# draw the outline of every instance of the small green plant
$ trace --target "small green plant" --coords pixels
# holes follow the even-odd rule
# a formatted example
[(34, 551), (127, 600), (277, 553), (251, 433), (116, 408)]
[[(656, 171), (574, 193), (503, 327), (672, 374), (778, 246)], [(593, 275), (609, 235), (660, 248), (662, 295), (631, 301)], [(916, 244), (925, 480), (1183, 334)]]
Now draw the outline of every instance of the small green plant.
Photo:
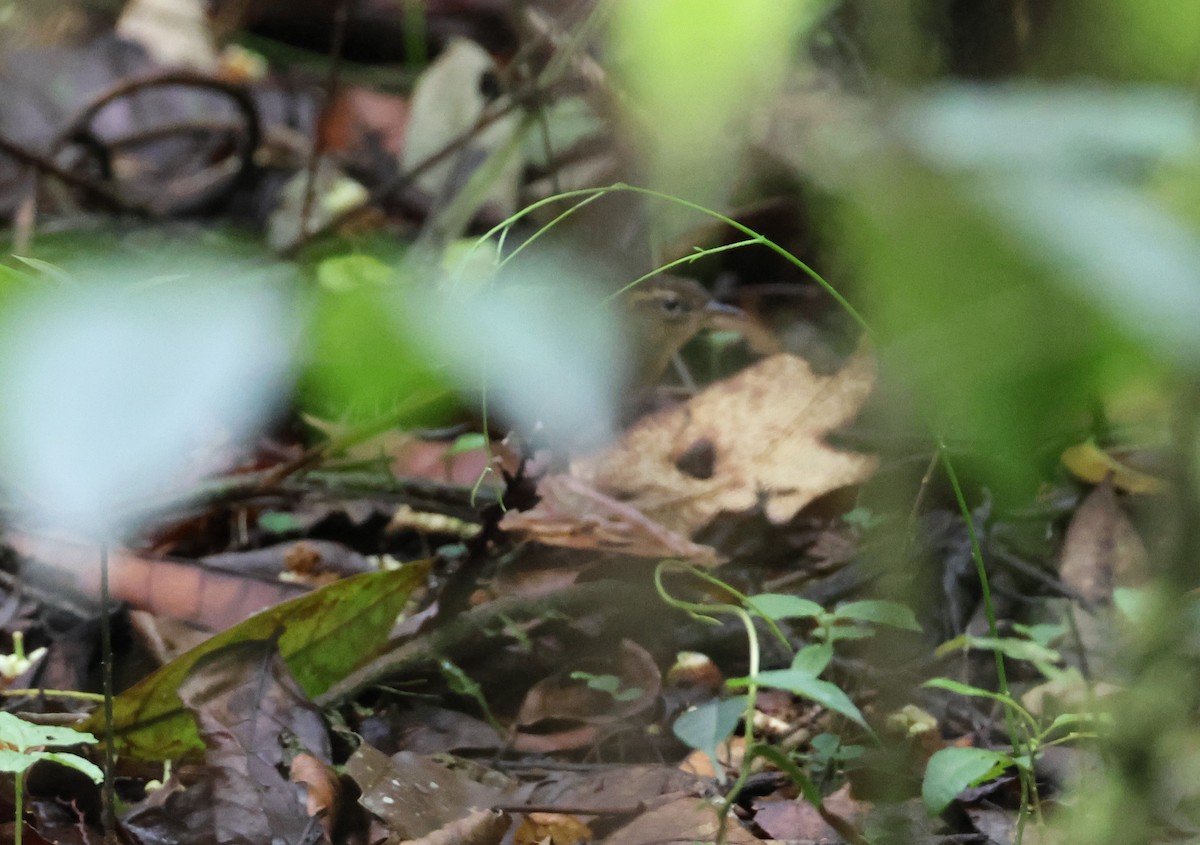
[[(1014, 698), (945, 678), (936, 678), (926, 682), (925, 687), (941, 689), (964, 696), (990, 699), (1001, 703), (1008, 712), (1016, 714), (1023, 737), (1021, 752), (970, 747), (948, 747), (935, 752), (928, 761), (921, 795), (930, 816), (940, 814), (963, 790), (994, 778), (1006, 770), (1015, 767), (1022, 776), (1032, 778), (1037, 757), (1044, 749), (1085, 738), (1093, 738), (1098, 734), (1088, 728), (1096, 722), (1091, 714), (1063, 713), (1044, 725)], [(1035, 814), (1040, 814), (1040, 807), (1034, 792), (1030, 800)]]
[(480, 686), (465, 673), (458, 665), (447, 659), (440, 659), (439, 668), (449, 687), (454, 693), (470, 697), (478, 704), (487, 722), (499, 735), (503, 736), (505, 732), (502, 726), (493, 714)]
[(867, 508), (859, 506), (845, 513), (842, 517), (842, 521), (848, 525), (861, 531), (868, 531), (886, 522), (886, 517), (878, 514)]
[(97, 740), (93, 735), (65, 727), (43, 726), (30, 723), (8, 712), (0, 712), (0, 771), (14, 773), (15, 810), (15, 843), (21, 845), (23, 833), (23, 809), (25, 780), (29, 769), (36, 763), (43, 761), (56, 763), (76, 769), (99, 784), (104, 778), (103, 772), (97, 766), (76, 754), (44, 750), (49, 747), (66, 747), (84, 744), (95, 744)]
[(832, 733), (825, 732), (812, 737), (809, 743), (811, 750), (807, 757), (808, 770), (815, 780), (826, 780), (840, 771), (844, 766), (860, 757), (866, 750), (865, 746), (857, 744), (845, 744), (842, 738)]
[[(1091, 713), (1062, 712), (1047, 722), (1038, 718), (1010, 694), (993, 692), (946, 678), (935, 678), (924, 683), (926, 687), (944, 690), (967, 697), (988, 699), (1000, 703), (1015, 721), (1020, 740), (1011, 750), (949, 747), (934, 753), (928, 762), (922, 792), (923, 801), (930, 815), (938, 815), (962, 791), (996, 777), (1005, 770), (1015, 768), (1022, 777), (1033, 778), (1036, 759), (1045, 748), (1097, 736), (1096, 728), (1101, 717)], [(1051, 684), (1080, 687), (1084, 683), (1077, 670), (1058, 668), (1062, 657), (1048, 644), (1064, 630), (1064, 626), (1046, 625), (1031, 626), (1017, 625), (1020, 637), (982, 637), (963, 634), (943, 644), (935, 653), (938, 657), (952, 651), (969, 649), (991, 651), (1006, 658), (1031, 663)], [(1035, 791), (1030, 797), (1032, 810), (1037, 814), (1039, 807)]]
[[(737, 780), (725, 796), (725, 807), (733, 803), (750, 772), (750, 765), (756, 757), (767, 757), (789, 775), (807, 800), (849, 841), (862, 842), (861, 835), (826, 810), (820, 793), (807, 773), (783, 752), (754, 741), (752, 727), (758, 688), (765, 687), (784, 690), (813, 701), (858, 725), (872, 741), (876, 737), (857, 706), (839, 686), (821, 677), (831, 663), (836, 642), (872, 636), (880, 625), (915, 631), (921, 630), (909, 608), (891, 601), (855, 601), (829, 611), (813, 601), (782, 594), (764, 594), (748, 598), (702, 570), (688, 566), (689, 573), (735, 598), (738, 604), (698, 604), (682, 601), (666, 593), (661, 577), (669, 562), (656, 570), (656, 583), (664, 600), (702, 620), (714, 621), (713, 613), (735, 614), (744, 624), (749, 641), (750, 672), (744, 677), (727, 680), (729, 689), (746, 691), (744, 695), (710, 701), (678, 717), (673, 728), (677, 736), (689, 746), (705, 752), (714, 760), (718, 773), (717, 749), (730, 738), (740, 721), (744, 726), (746, 749)], [(814, 623), (812, 643), (796, 651), (788, 669), (760, 671), (758, 636), (753, 617), (761, 619), (780, 642), (791, 648), (778, 623), (787, 620), (808, 620)], [(831, 743), (824, 739), (809, 763), (811, 768), (825, 770), (837, 758), (840, 739)], [(862, 751), (844, 753), (842, 761)]]
[(25, 672), (46, 653), (46, 649), (42, 647), (26, 653), (24, 646), (23, 633), (18, 631), (12, 634), (13, 650), (12, 654), (0, 654), (0, 676), (12, 680)]
[(583, 671), (573, 671), (570, 676), (572, 679), (585, 681), (589, 689), (608, 694), (617, 702), (627, 702), (639, 698), (643, 693), (643, 689), (636, 687), (621, 688), (621, 680), (616, 676), (609, 674), (598, 675)]

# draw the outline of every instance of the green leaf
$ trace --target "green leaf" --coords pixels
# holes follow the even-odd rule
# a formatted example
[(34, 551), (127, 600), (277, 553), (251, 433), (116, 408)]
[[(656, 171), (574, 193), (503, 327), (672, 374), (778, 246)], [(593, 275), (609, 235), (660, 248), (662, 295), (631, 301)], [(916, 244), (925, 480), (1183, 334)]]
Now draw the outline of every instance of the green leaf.
[(1090, 730), (1103, 720), (1097, 714), (1079, 713), (1064, 713), (1057, 715), (1044, 731), (1044, 735), (1048, 736), (1059, 730)]
[(1149, 590), (1142, 588), (1119, 587), (1113, 590), (1113, 603), (1115, 608), (1126, 621), (1139, 625), (1145, 624), (1154, 605), (1154, 600)]
[(21, 773), (25, 771), (36, 762), (36, 758), (31, 754), (27, 754), (7, 749), (0, 749), (0, 771), (16, 773)]
[(469, 433), (458, 436), (446, 451), (446, 456), (451, 457), (477, 450), (481, 450), (486, 448), (488, 444), (487, 438), (481, 433)]
[[(731, 167), (752, 123), (753, 103), (767, 101), (784, 77), (795, 43), (823, 18), (831, 4), (826, 0), (783, 2), (776, 0), (688, 0), (684, 2), (630, 2), (613, 4), (609, 33), (612, 41), (606, 51), (633, 113), (654, 115), (656, 142), (646, 177), (653, 186), (691, 197), (724, 195), (714, 190), (732, 179)], [(720, 133), (710, 131), (715, 126), (723, 127)]]
[(95, 744), (98, 740), (91, 734), (68, 727), (39, 725), (24, 720), (11, 713), (0, 711), (0, 743), (12, 746), (19, 752), (57, 746), (61, 747), (85, 744)]
[(833, 625), (819, 630), (818, 635), (826, 638), (831, 642), (850, 640), (857, 640), (871, 638), (876, 634), (875, 630), (864, 625), (854, 624), (850, 625)]
[(453, 692), (470, 697), (476, 702), (491, 727), (499, 734), (503, 735), (504, 731), (492, 712), (482, 688), (478, 683), (464, 672), (458, 665), (444, 658), (439, 661), (439, 669)]
[(754, 596), (750, 598), (749, 603), (752, 610), (765, 618), (776, 620), (792, 618), (806, 618), (817, 617), (824, 613), (824, 609), (816, 602), (796, 596), (781, 594), (772, 594), (768, 593)]
[(319, 262), (316, 272), (318, 284), (329, 291), (344, 292), (364, 287), (384, 287), (396, 278), (396, 270), (377, 258), (369, 255), (344, 255), (327, 258)]
[(280, 511), (268, 511), (260, 514), (258, 518), (258, 525), (262, 530), (271, 534), (284, 534), (300, 530), (302, 525), (294, 513)]
[(103, 772), (87, 760), (74, 754), (41, 750), (49, 746), (70, 746), (96, 743), (95, 737), (88, 733), (61, 726), (46, 726), (34, 724), (7, 712), (0, 712), (0, 743), (8, 747), (0, 748), (0, 771), (22, 773), (35, 763), (42, 760), (59, 763), (81, 771), (96, 782), (103, 780)]
[(673, 730), (676, 736), (689, 747), (706, 752), (716, 762), (717, 748), (730, 737), (737, 726), (745, 710), (748, 700), (744, 695), (722, 700), (713, 699), (682, 714), (674, 721)]
[(1042, 646), (1049, 648), (1051, 643), (1065, 635), (1068, 629), (1066, 623), (1042, 623), (1031, 625), (1025, 625), (1018, 623), (1013, 623), (1013, 630), (1032, 641)]
[(797, 653), (792, 662), (791, 670), (808, 673), (814, 678), (819, 676), (825, 669), (833, 657), (833, 646), (826, 643), (806, 646)]
[(446, 376), (433, 364), (433, 354), (412, 326), (421, 319), (418, 306), (403, 283), (387, 285), (361, 284), (342, 291), (319, 287), (309, 334), (308, 366), (301, 383), (306, 400), (317, 412), (350, 410), (356, 419), (374, 419), (394, 412), (399, 424), (438, 424), (450, 403), (450, 387)]
[(977, 748), (952, 748), (944, 748), (932, 755), (927, 765), (922, 791), (922, 797), (929, 816), (937, 816), (964, 790), (994, 776), (1012, 764), (1011, 757), (1000, 752)]
[(863, 727), (869, 729), (859, 709), (840, 688), (829, 682), (818, 679), (806, 672), (789, 669), (762, 672), (752, 679), (746, 678), (731, 679), (727, 684), (732, 687), (744, 687), (753, 682), (767, 687), (787, 690), (795, 694), (812, 700), (826, 708), (846, 717)]
[(919, 632), (921, 629), (911, 609), (900, 603), (883, 600), (865, 600), (843, 604), (834, 611), (835, 618), (864, 621)]
[[(909, 148), (863, 159), (844, 204), (843, 248), (854, 250), (863, 283), (857, 292), (867, 304), (878, 336), (907, 339), (894, 358), (933, 425), (973, 444), (973, 476), (986, 478), (1000, 496), (1034, 487), (1044, 474), (1034, 456), (1042, 444), (1074, 430), (1095, 395), (1112, 396), (1163, 371), (1151, 350), (1191, 361), (1200, 353), (1200, 290), (1194, 283), (1200, 252), (1194, 237), (1144, 192), (1145, 173), (1165, 156), (1186, 157), (1194, 145), (1195, 102), (1179, 91), (1084, 86), (1002, 86), (986, 92), (967, 85), (938, 90), (897, 116), (898, 135), (910, 138)], [(1194, 190), (1185, 199), (1194, 208)]]
[(31, 275), (20, 270), (0, 263), (0, 306), (3, 306), (10, 296), (26, 292), (32, 289), (37, 283)]
[(59, 752), (37, 752), (34, 756), (38, 759), (57, 763), (79, 771), (96, 783), (100, 783), (104, 778), (104, 773), (100, 768), (78, 755)]
[(462, 670), (458, 665), (447, 659), (440, 659), (438, 666), (451, 691), (457, 694), (470, 697), (478, 702), (485, 703), (486, 699), (479, 684)]
[(584, 680), (589, 688), (609, 695), (619, 702), (631, 701), (641, 696), (643, 691), (637, 687), (632, 687), (621, 689), (621, 679), (615, 675), (607, 674), (596, 675), (585, 671), (574, 671), (569, 674), (572, 679), (579, 680)]
[(864, 530), (869, 530), (885, 521), (885, 517), (876, 514), (869, 509), (861, 506), (853, 509), (843, 514), (842, 519), (846, 524)]
[(822, 733), (813, 737), (809, 742), (812, 749), (811, 757), (818, 765), (823, 766), (833, 763), (846, 762), (862, 756), (866, 751), (865, 747), (857, 744), (844, 745), (840, 737), (829, 733)]
[(925, 682), (922, 686), (946, 690), (963, 696), (988, 698), (1023, 710), (1013, 699), (996, 692), (973, 686), (946, 678), (934, 678)]
[(979, 637), (968, 635), (961, 635), (940, 645), (935, 651), (935, 656), (939, 657), (956, 650), (969, 648), (973, 649), (997, 651), (1009, 658), (1037, 663), (1055, 664), (1061, 661), (1060, 653), (1030, 640), (1014, 638), (1001, 638)]
[[(175, 692), (199, 658), (225, 646), (246, 640), (265, 639), (279, 633), (279, 651), (304, 693), (315, 697), (371, 658), (379, 649), (414, 588), (423, 583), (429, 565), (425, 562), (408, 564), (398, 570), (354, 576), (266, 610), (213, 637), (164, 666), (113, 700), (113, 728), (120, 753), (151, 760), (173, 759), (202, 747), (192, 718)], [(103, 728), (103, 714), (95, 712), (85, 727), (98, 732)]]

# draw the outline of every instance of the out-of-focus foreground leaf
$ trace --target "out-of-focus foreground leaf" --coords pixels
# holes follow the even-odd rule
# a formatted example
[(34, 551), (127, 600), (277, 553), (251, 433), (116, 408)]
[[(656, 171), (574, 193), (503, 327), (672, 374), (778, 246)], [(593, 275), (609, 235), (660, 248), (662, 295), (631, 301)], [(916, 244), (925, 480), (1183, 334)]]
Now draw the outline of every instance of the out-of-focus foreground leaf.
[(0, 320), (0, 478), (25, 518), (58, 531), (108, 540), (136, 527), (133, 510), (209, 471), (223, 447), (243, 442), (278, 408), (287, 385), (292, 333), (287, 294), (267, 277), (248, 275), (232, 279), (229, 263), (198, 253), (186, 256), (188, 277), (149, 279), (142, 265), (109, 263), (81, 274), (77, 283), (49, 278), (4, 302)]
[(440, 370), (413, 328), (421, 323), (420, 307), (412, 293), (414, 282), (383, 261), (371, 255), (360, 254), (327, 258), (317, 266), (317, 287), (313, 302), (313, 315), (308, 340), (308, 361), (300, 383), (305, 401), (318, 412), (344, 414), (348, 409), (354, 417), (367, 419), (390, 415), (401, 425), (435, 424), (450, 403), (451, 389), (447, 374)]
[(628, 113), (646, 157), (649, 186), (708, 205), (723, 206), (738, 174), (738, 156), (749, 141), (755, 115), (783, 79), (797, 40), (818, 22), (831, 5), (827, 0), (646, 0), (642, 2), (614, 4), (609, 56), (627, 95)]
[(1053, 457), (1047, 447), (1086, 426), (1096, 397), (1110, 396), (1157, 377), (1168, 362), (1200, 362), (1200, 344), (1193, 329), (1200, 319), (1200, 287), (1195, 284), (1195, 267), (1200, 265), (1200, 239), (1151, 194), (1150, 177), (1158, 164), (1190, 155), (1196, 110), (1185, 94), (1065, 86), (1055, 89), (948, 88), (911, 102), (891, 128), (892, 137), (856, 170), (849, 192), (852, 210), (843, 220), (842, 235), (861, 260), (885, 363), (905, 374), (941, 434), (976, 440), (993, 461), (991, 479), (1001, 486), (1031, 482), (1039, 455)]

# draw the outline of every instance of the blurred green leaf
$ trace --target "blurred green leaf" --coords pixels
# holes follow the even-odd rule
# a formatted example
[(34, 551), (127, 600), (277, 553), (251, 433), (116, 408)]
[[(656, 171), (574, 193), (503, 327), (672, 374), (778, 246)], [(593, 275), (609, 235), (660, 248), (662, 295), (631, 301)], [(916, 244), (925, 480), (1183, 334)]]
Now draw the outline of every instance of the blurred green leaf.
[(802, 697), (808, 698), (864, 727), (868, 727), (859, 709), (840, 688), (829, 682), (821, 680), (803, 670), (788, 669), (761, 672), (752, 679), (748, 678), (731, 679), (728, 683), (730, 687), (741, 688), (753, 682), (762, 686), (786, 690)]
[(963, 696), (985, 698), (1007, 704), (1015, 707), (1019, 707), (1014, 700), (997, 692), (991, 691), (947, 678), (933, 678), (921, 685), (929, 688), (942, 689)]
[(726, 189), (736, 177), (735, 157), (747, 140), (751, 114), (783, 79), (797, 38), (813, 26), (832, 5), (825, 0), (641, 0), (614, 4), (609, 55), (627, 93), (633, 119), (652, 130), (643, 137), (658, 136), (647, 145), (651, 186), (709, 204), (723, 204)]
[(825, 610), (816, 602), (796, 596), (784, 594), (759, 594), (751, 597), (750, 603), (755, 612), (769, 619), (778, 620), (792, 618), (807, 618), (821, 616)]
[(597, 675), (583, 671), (574, 671), (569, 675), (572, 679), (585, 681), (588, 688), (608, 694), (620, 703), (634, 700), (641, 696), (643, 692), (640, 688), (634, 687), (621, 689), (621, 678), (610, 674)]
[(32, 257), (13, 255), (13, 259), (31, 268), (38, 274), (60, 284), (75, 284), (76, 280), (64, 269), (52, 263)]
[(1031, 640), (1015, 638), (996, 638), (961, 635), (937, 647), (935, 654), (940, 656), (959, 649), (968, 648), (997, 651), (1013, 659), (1052, 664), (1061, 661), (1061, 655), (1056, 651)]
[(295, 513), (278, 511), (269, 511), (260, 514), (258, 518), (258, 527), (271, 534), (283, 534), (301, 530), (301, 524)]
[(487, 445), (487, 438), (481, 433), (470, 433), (458, 436), (446, 451), (446, 456), (451, 457), (467, 453), (472, 451), (485, 449)]
[(94, 744), (97, 740), (92, 734), (63, 726), (39, 725), (26, 721), (11, 713), (0, 711), (0, 742), (19, 752), (48, 747), (66, 747), (83, 744)]
[(396, 272), (392, 267), (373, 256), (356, 254), (334, 256), (321, 260), (318, 264), (316, 270), (318, 284), (327, 290), (333, 292), (346, 292), (365, 287), (383, 287), (396, 278)]
[(164, 283), (146, 275), (149, 265), (101, 262), (72, 286), (45, 284), (10, 298), (0, 317), (0, 474), (24, 516), (56, 530), (109, 538), (136, 527), (140, 510), (151, 499), (179, 491), (181, 480), (210, 470), (216, 458), (214, 430), (236, 444), (251, 436), (264, 419), (277, 412), (291, 379), (292, 302), (280, 286), (257, 277), (230, 278), (232, 268), (219, 256), (175, 248), (175, 257), (187, 270), (187, 277)]
[(883, 600), (864, 600), (844, 604), (838, 607), (833, 614), (836, 618), (864, 621), (919, 632), (921, 629), (911, 609), (900, 603)]
[(407, 321), (417, 317), (402, 280), (380, 285), (381, 269), (370, 259), (351, 262), (322, 263), (333, 287), (323, 285), (316, 294), (307, 367), (302, 378), (303, 394), (318, 412), (342, 414), (348, 411), (355, 418), (366, 419), (395, 414), (397, 424), (433, 424), (439, 421), (451, 405), (451, 390), (446, 376), (437, 368), (423, 342), (415, 336)]
[(947, 88), (912, 103), (896, 124), (907, 144), (859, 163), (849, 194), (853, 197), (842, 231), (850, 250), (859, 256), (884, 365), (915, 389), (929, 420), (945, 437), (977, 441), (976, 453), (988, 456), (988, 480), (1006, 491), (1033, 484), (1060, 440), (1083, 431), (1096, 400), (1163, 373), (1166, 361), (1200, 361), (1200, 287), (1193, 282), (1200, 251), (1195, 235), (1146, 193), (1146, 175), (1157, 159), (1188, 154), (1197, 111), (1184, 95), (1147, 89), (1123, 91), (1066, 86), (1054, 89)]
[(926, 809), (930, 816), (938, 815), (964, 790), (991, 778), (1011, 764), (1011, 758), (1006, 754), (985, 749), (952, 747), (939, 750), (932, 755), (927, 765), (922, 790), (922, 796)]
[(807, 673), (814, 677), (818, 677), (827, 667), (833, 656), (833, 649), (831, 644), (823, 643), (806, 646), (798, 651), (791, 664), (791, 670)]
[(689, 747), (703, 751), (711, 757), (718, 771), (720, 771), (717, 756), (717, 748), (732, 735), (745, 711), (747, 699), (744, 695), (722, 700), (714, 699), (704, 703), (680, 715), (674, 722), (673, 729), (676, 736)]
[(1087, 0), (1067, 0), (1054, 6), (1050, 19), (1056, 26), (1048, 31), (1044, 42), (1050, 49), (1043, 51), (1042, 62), (1054, 76), (1062, 73), (1141, 81), (1157, 81), (1189, 86), (1195, 83), (1195, 51), (1200, 39), (1200, 7), (1192, 3), (1148, 3), (1137, 0), (1108, 0), (1098, 3)]

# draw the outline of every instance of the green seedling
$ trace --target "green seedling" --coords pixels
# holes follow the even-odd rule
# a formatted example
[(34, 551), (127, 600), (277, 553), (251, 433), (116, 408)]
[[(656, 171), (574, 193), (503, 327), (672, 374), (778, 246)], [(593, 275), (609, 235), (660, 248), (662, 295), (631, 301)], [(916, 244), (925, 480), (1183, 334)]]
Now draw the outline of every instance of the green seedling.
[(597, 675), (583, 671), (574, 671), (569, 675), (572, 679), (585, 681), (588, 688), (610, 695), (616, 702), (627, 702), (636, 699), (643, 694), (643, 690), (637, 687), (621, 688), (621, 682), (619, 678), (610, 674)]
[(441, 659), (439, 663), (439, 668), (448, 685), (453, 692), (469, 697), (477, 703), (487, 722), (497, 734), (503, 736), (505, 731), (493, 714), (480, 686), (472, 679), (457, 665), (446, 659)]
[(30, 723), (8, 712), (0, 712), (0, 771), (12, 772), (15, 777), (15, 807), (14, 812), (16, 845), (21, 845), (23, 834), (23, 808), (25, 783), (28, 771), (34, 764), (44, 761), (70, 767), (79, 771), (98, 784), (104, 779), (102, 770), (84, 758), (72, 753), (45, 750), (52, 747), (66, 747), (97, 743), (96, 738), (91, 734), (65, 727), (43, 726)]

